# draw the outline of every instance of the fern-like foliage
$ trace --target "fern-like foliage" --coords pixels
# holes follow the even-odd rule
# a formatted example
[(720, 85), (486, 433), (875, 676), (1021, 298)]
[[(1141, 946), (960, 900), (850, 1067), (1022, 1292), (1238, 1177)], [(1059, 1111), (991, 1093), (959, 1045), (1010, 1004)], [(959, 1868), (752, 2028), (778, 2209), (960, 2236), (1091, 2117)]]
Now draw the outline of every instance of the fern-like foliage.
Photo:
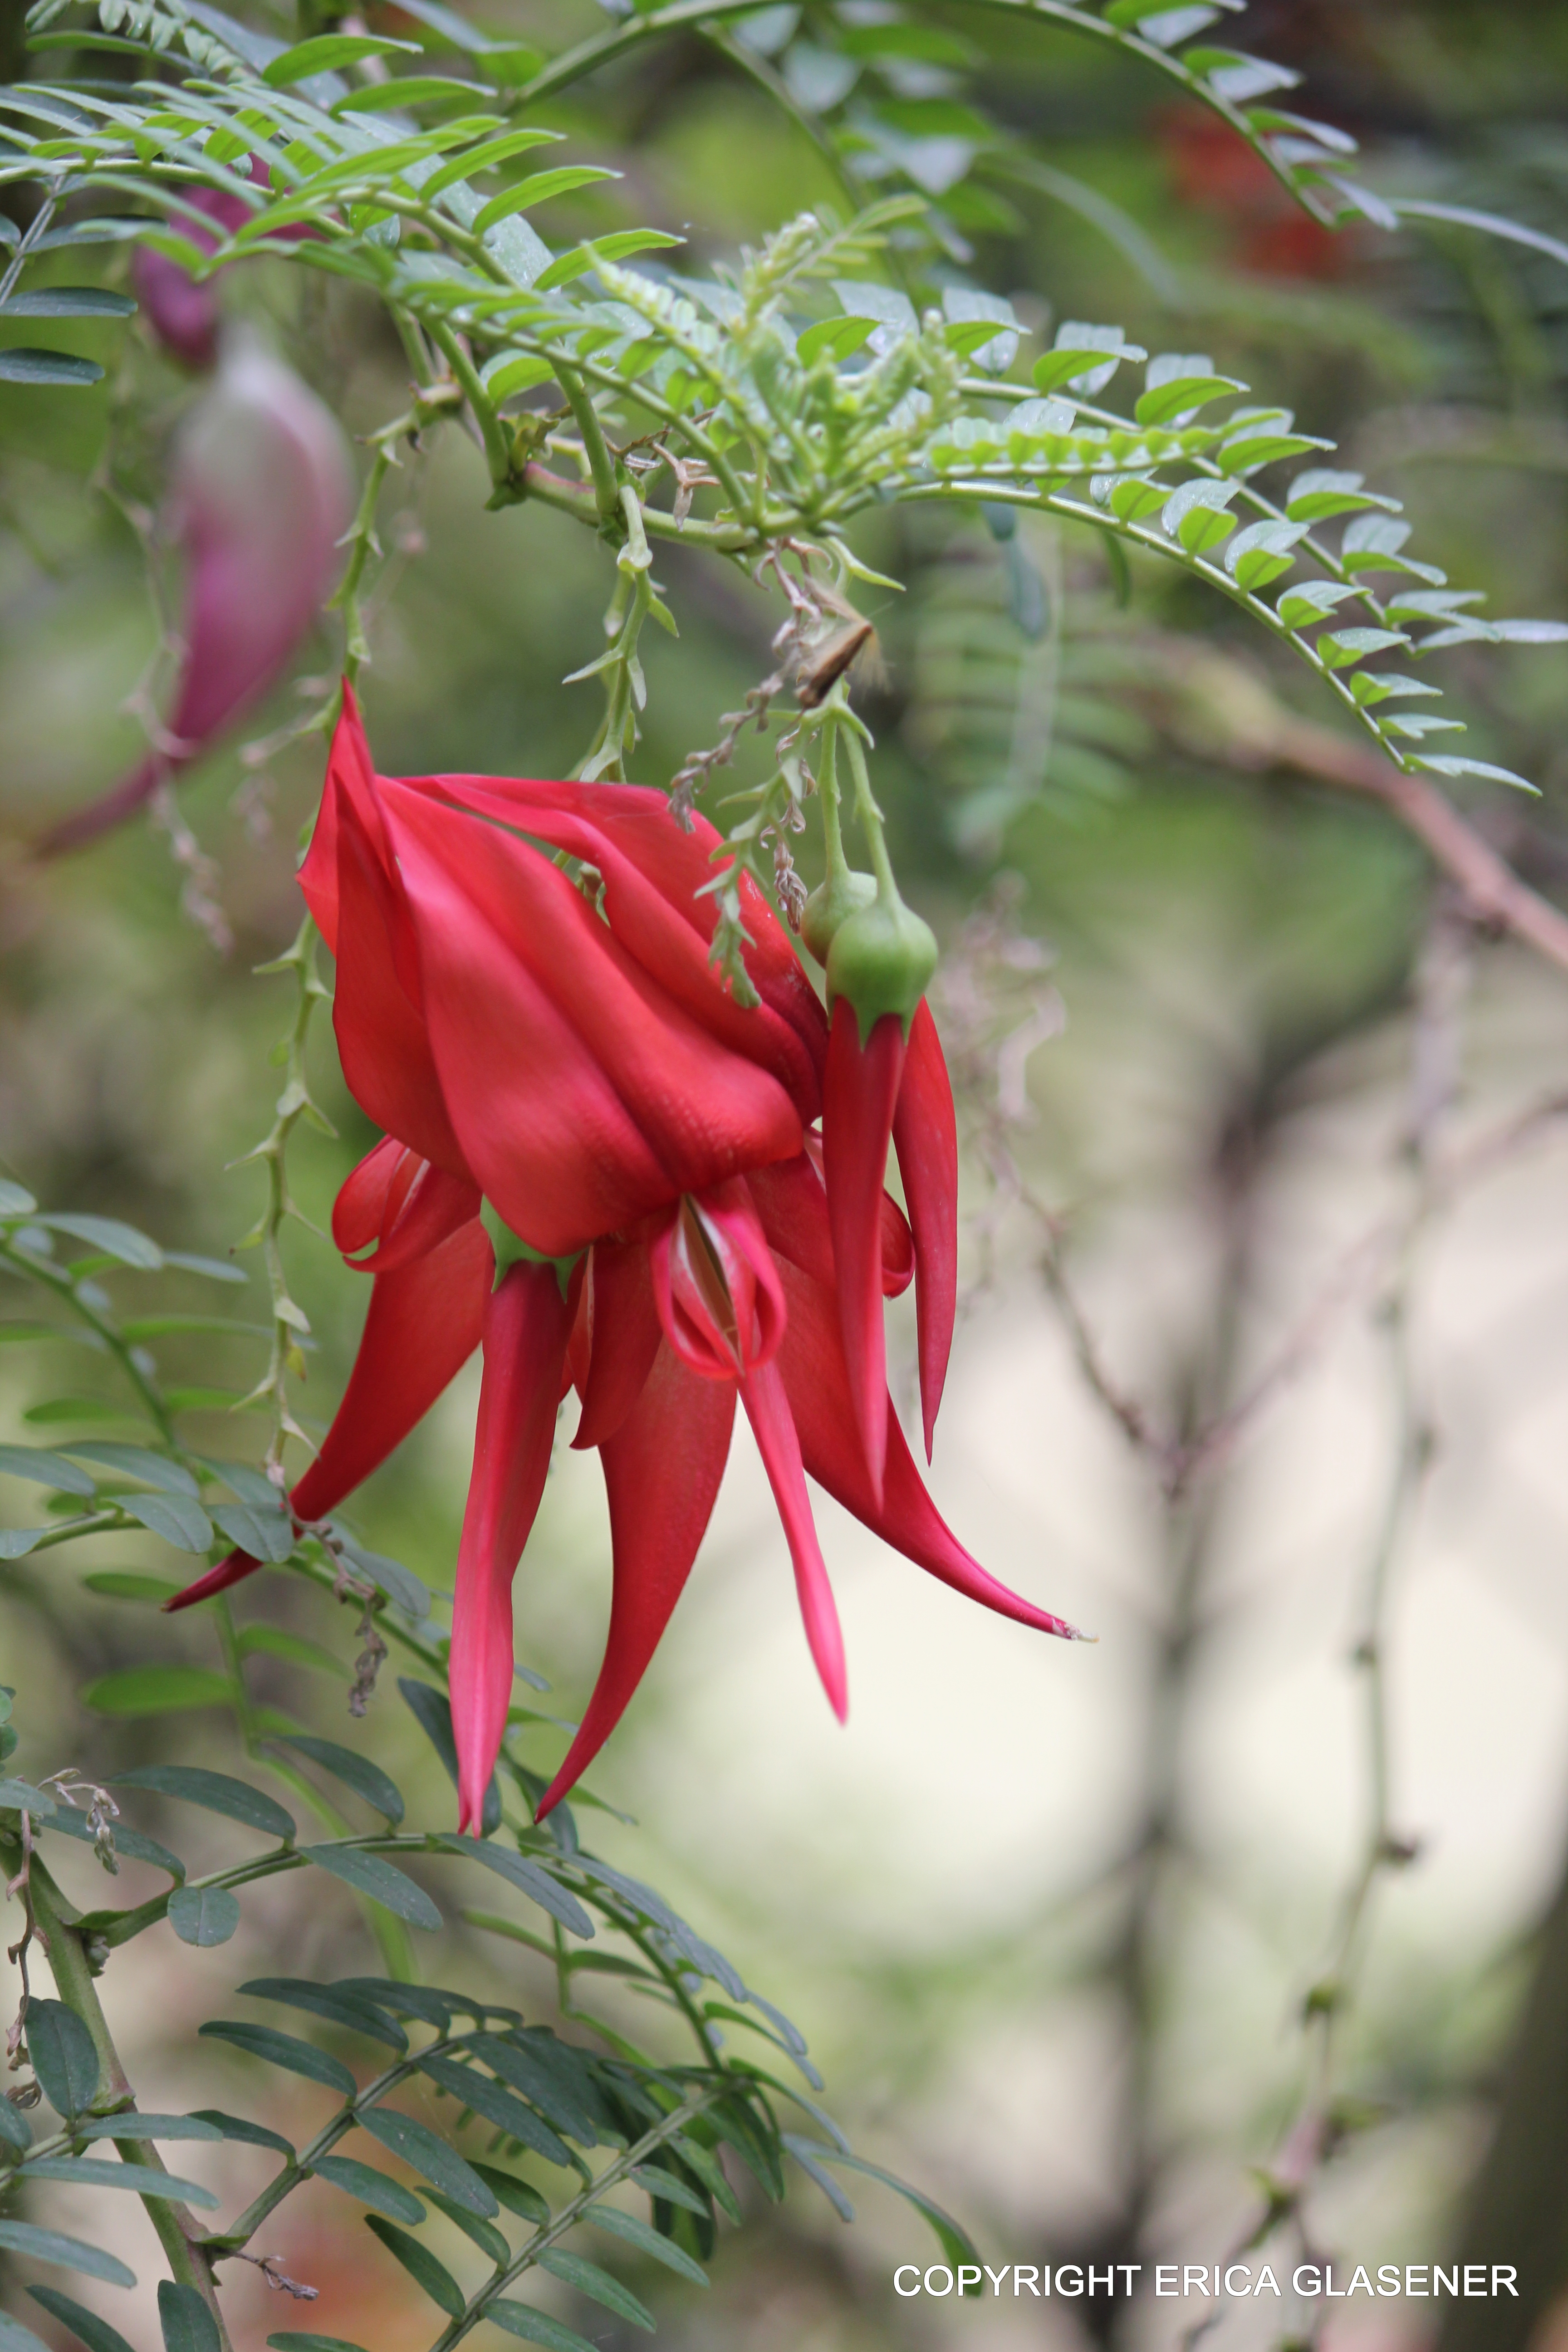
[[(253, 1693), (252, 1662), (281, 1661), (351, 1684), (346, 1736), (390, 1647), (406, 1663), (399, 1692), (455, 1780), (445, 1632), (418, 1578), (332, 1524), (302, 1535), (255, 1465), (195, 1451), (181, 1432), (222, 1397), (165, 1384), (159, 1356), (191, 1336), (255, 1346), (268, 1327), (202, 1313), (122, 1311), (109, 1289), (170, 1272), (203, 1281), (240, 1281), (230, 1264), (163, 1252), (149, 1236), (107, 1217), (42, 1213), (18, 1186), (0, 1183), (0, 1267), (42, 1310), (0, 1326), (6, 1340), (88, 1349), (117, 1377), (118, 1395), (42, 1399), (29, 1412), (47, 1444), (0, 1447), (0, 1481), (50, 1498), (38, 1522), (0, 1528), (0, 1578), (79, 1539), (121, 1530), (152, 1535), (191, 1565), (236, 1545), (354, 1606), (362, 1651), (353, 1672), (330, 1648), (263, 1619), (238, 1624), (225, 1596), (203, 1607), (209, 1661), (153, 1659), (115, 1668), (82, 1694), (88, 1707), (115, 1718), (226, 1715), (255, 1778), (171, 1761), (132, 1769), (100, 1789), (21, 1746), (26, 1711), (0, 1696), (0, 1862), (26, 1906), (27, 1932), (45, 1931), (61, 2000), (26, 1999), (22, 2073), (0, 2113), (0, 2249), (121, 2287), (135, 2283), (126, 2264), (91, 2242), (11, 2216), (32, 2185), (61, 2182), (205, 2212), (218, 2202), (200, 2180), (168, 2174), (154, 2150), (174, 2143), (198, 2174), (202, 2143), (236, 2141), (273, 2160), (269, 2176), (234, 2221), (198, 2237), (217, 2280), (295, 2189), (318, 2178), (358, 2203), (381, 2245), (434, 2307), (432, 2340), (446, 2351), (483, 2323), (571, 2352), (585, 2339), (518, 2294), (541, 2273), (640, 2327), (653, 2321), (638, 2294), (585, 2247), (703, 2284), (720, 2220), (742, 2218), (723, 2151), (773, 2200), (785, 2194), (787, 2159), (852, 2217), (831, 2168), (868, 2170), (812, 2095), (822, 2087), (799, 2032), (653, 1890), (585, 1847), (571, 1806), (533, 1822), (547, 1782), (523, 1753), (556, 1719), (518, 1705), (477, 1838), (410, 1823), (405, 1794), (360, 1742), (325, 1738)], [(199, 2029), (240, 2103), (273, 2069), (326, 2094), (321, 2122), (302, 2146), (226, 2105), (178, 2116), (144, 2115), (83, 2014), (119, 1950), (160, 1931), (207, 1950), (234, 1937), (249, 1887), (300, 1870), (318, 1874), (326, 1898), (357, 1904), (381, 1950), (382, 1972), (329, 1981), (263, 1977), (238, 1985), (247, 2011)], [(487, 1901), (462, 1912), (468, 1923), (547, 1964), (557, 1998), (552, 2020), (423, 1981), (416, 1942), (444, 1924), (423, 1879), (479, 1873)], [(71, 1910), (54, 1885), (49, 1861), (61, 1839), (90, 1847), (112, 1881), (132, 1861), (168, 1882), (145, 1900)], [(145, 1805), (198, 1808), (244, 1833), (245, 1851), (201, 1876), (133, 1817)], [(95, 1596), (145, 1609), (178, 1589), (157, 1574), (89, 1568), (83, 1583)], [(169, 2352), (219, 2344), (216, 2320), (189, 2287), (163, 2319)], [(93, 2352), (124, 2340), (61, 2291), (37, 2295)], [(952, 2259), (976, 2259), (958, 2225), (911, 2190)], [(19, 2352), (38, 2344), (18, 2318), (0, 2317), (0, 2338)], [(440, 2132), (405, 2104), (412, 2090), (438, 2104)], [(647, 2004), (649, 2034), (634, 2036), (631, 2003)], [(418, 2179), (417, 2189), (370, 2159), (380, 2154)], [(47, 2101), (55, 2120), (37, 2128), (28, 2116)]]

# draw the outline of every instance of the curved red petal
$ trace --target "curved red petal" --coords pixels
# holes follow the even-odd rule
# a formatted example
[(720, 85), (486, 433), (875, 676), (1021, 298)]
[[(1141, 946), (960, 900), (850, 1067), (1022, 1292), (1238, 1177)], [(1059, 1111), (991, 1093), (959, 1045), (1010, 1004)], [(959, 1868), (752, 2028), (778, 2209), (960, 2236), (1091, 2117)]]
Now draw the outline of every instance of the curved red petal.
[[(761, 898), (745, 903), (744, 919), (752, 942), (744, 955), (763, 1002), (751, 1008), (738, 1003), (710, 963), (711, 901), (698, 896), (713, 878), (707, 851), (718, 836), (682, 833), (663, 794), (631, 789), (447, 777), (434, 781), (457, 805), (494, 815), (593, 865), (603, 882), (603, 913), (616, 937), (687, 1013), (731, 1048), (771, 1071), (788, 1090), (803, 1120), (813, 1120), (820, 1112), (820, 1074), (826, 1042), (826, 1018), (773, 913)], [(797, 1004), (785, 966), (810, 1006)], [(627, 813), (629, 799), (647, 803)]]
[(889, 1145), (905, 1055), (902, 1024), (895, 1013), (879, 1017), (863, 1048), (857, 1011), (842, 997), (835, 1007), (824, 1087), (823, 1137), (827, 1202), (833, 1244), (839, 1316), (854, 1411), (874, 1494), (881, 1495), (887, 1446), (885, 1343), (882, 1317), (881, 1209)]
[(834, 1498), (902, 1555), (970, 1599), (1019, 1622), (1068, 1639), (1082, 1638), (1068, 1622), (1014, 1593), (980, 1566), (946, 1527), (924, 1486), (886, 1392), (886, 1472), (883, 1496), (877, 1498), (854, 1428), (848, 1380), (832, 1295), (787, 1264), (781, 1268), (789, 1310), (789, 1328), (777, 1362), (798, 1434), (805, 1468)]
[(755, 1370), (741, 1382), (741, 1396), (752, 1428), (788, 1541), (803, 1621), (813, 1659), (836, 1715), (842, 1723), (847, 1715), (847, 1671), (842, 1633), (831, 1587), (820, 1549), (805, 1478), (800, 1443), (777, 1364), (770, 1363)]
[(407, 1149), (395, 1137), (384, 1136), (353, 1171), (340, 1189), (332, 1211), (331, 1223), (333, 1241), (346, 1258), (368, 1248), (379, 1238), (394, 1179), (398, 1172)]
[(430, 1254), (462, 1226), (479, 1218), (482, 1199), (475, 1185), (411, 1154), (413, 1178), (398, 1199), (401, 1171), (390, 1189), (387, 1213), (378, 1248), (371, 1258), (361, 1262), (361, 1269), (378, 1276), (395, 1273)]
[(162, 1605), (165, 1612), (176, 1612), (232, 1587), (256, 1571), (262, 1563), (237, 1549), (186, 1587), (172, 1596)]
[(494, 1260), (489, 1237), (476, 1219), (435, 1250), (401, 1271), (376, 1277), (358, 1353), (341, 1404), (318, 1457), (292, 1490), (296, 1516), (308, 1520), (322, 1517), (379, 1465), (426, 1412), (479, 1344)]
[(590, 1351), (579, 1427), (572, 1442), (574, 1448), (602, 1445), (619, 1429), (646, 1385), (660, 1344), (660, 1324), (651, 1280), (648, 1243), (641, 1240), (628, 1243), (595, 1243), (590, 1256)]
[(777, 1079), (708, 1035), (628, 954), (565, 873), (536, 848), (496, 825), (445, 809), (407, 786), (389, 784), (382, 796), (393, 817), (402, 886), (417, 928), (431, 1037), (447, 1101), (477, 1181), (510, 1225), (542, 1254), (563, 1256), (689, 1192), (799, 1148), (799, 1116)]
[(700, 1380), (687, 1371), (667, 1345), (661, 1347), (639, 1400), (614, 1436), (602, 1445), (614, 1549), (614, 1594), (605, 1654), (592, 1697), (577, 1735), (537, 1811), (542, 1819), (573, 1787), (616, 1727), (652, 1657), (687, 1580), (716, 1499), (729, 1452), (736, 1397), (735, 1384)]
[(951, 1083), (935, 1024), (923, 998), (912, 1020), (893, 1124), (893, 1138), (913, 1234), (919, 1359), (924, 1442), (929, 1461), (931, 1455), (935, 1425), (949, 1362), (956, 1314), (958, 1231), (957, 1205), (958, 1156), (956, 1120)]
[(539, 1506), (550, 1464), (561, 1380), (572, 1316), (552, 1264), (514, 1263), (485, 1304), (484, 1370), (476, 1433), (474, 1462), (458, 1561), (450, 1662), (452, 1719), (459, 1769), (459, 1828), (477, 1827), (504, 1732), (513, 1681), (511, 1583)]

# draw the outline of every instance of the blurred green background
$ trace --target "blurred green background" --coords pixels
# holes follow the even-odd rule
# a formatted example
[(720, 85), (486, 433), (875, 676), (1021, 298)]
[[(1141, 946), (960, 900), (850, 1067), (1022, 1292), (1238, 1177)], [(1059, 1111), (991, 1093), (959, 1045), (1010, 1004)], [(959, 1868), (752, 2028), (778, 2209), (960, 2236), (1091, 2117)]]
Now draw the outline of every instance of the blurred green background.
[[(1124, 604), (1099, 551), (1042, 520), (1006, 542), (967, 522), (883, 514), (860, 552), (908, 583), (869, 594), (882, 641), (860, 690), (901, 874), (951, 950), (942, 1015), (969, 1127), (1059, 1213), (1058, 1237), (967, 1171), (966, 1304), (932, 1488), (963, 1539), (1008, 1581), (1096, 1632), (1094, 1649), (1055, 1646), (967, 1610), (823, 1506), (825, 1548), (842, 1592), (854, 1711), (847, 1733), (828, 1720), (793, 1620), (786, 1560), (758, 1470), (744, 1444), (678, 1617), (595, 1782), (638, 1830), (599, 1838), (716, 1937), (808, 2032), (856, 2144), (919, 2179), (974, 2228), (993, 2261), (1210, 2261), (1259, 2210), (1257, 2168), (1310, 2178), (1312, 2242), (1337, 2257), (1430, 2262), (1463, 2239), (1560, 1869), (1568, 1789), (1568, 1229), (1562, 1142), (1550, 1120), (1435, 1200), (1409, 1254), (1404, 1318), (1425, 1473), (1412, 1480), (1394, 1559), (1387, 1648), (1395, 1829), (1416, 1851), (1380, 1883), (1355, 2003), (1341, 2027), (1331, 2146), (1309, 2147), (1300, 2115), (1311, 2045), (1300, 2021), (1355, 1879), (1369, 1796), (1353, 1650), (1401, 1428), (1387, 1326), (1395, 1255), (1364, 1238), (1407, 1213), (1412, 1123), (1441, 1166), (1539, 1099), (1562, 1093), (1568, 992), (1516, 950), (1475, 934), (1383, 813), (1310, 780), (1258, 768), (1247, 717), (1269, 698), (1321, 720), (1306, 678), (1274, 666), (1227, 607), (1137, 567)], [(0, 387), (0, 1141), (7, 1168), (53, 1205), (123, 1216), (185, 1249), (223, 1253), (257, 1214), (258, 1180), (230, 1169), (262, 1131), (284, 986), (249, 975), (291, 937), (294, 838), (320, 784), (313, 739), (247, 766), (232, 742), (181, 793), (234, 939), (230, 951), (179, 913), (182, 877), (165, 836), (140, 824), (47, 871), (24, 845), (45, 819), (106, 784), (141, 737), (121, 709), (157, 639), (127, 509), (155, 506), (168, 435), (192, 389), (132, 329), (80, 331), (107, 383), (68, 404)], [(1090, 43), (955, 5), (944, 12), (989, 49), (979, 87), (994, 112), (1079, 187), (1108, 202), (1102, 223), (1020, 181), (1014, 225), (975, 231), (981, 279), (1025, 318), (1116, 320), (1152, 349), (1205, 349), (1405, 502), (1423, 557), (1486, 589), (1492, 611), (1568, 614), (1568, 273), (1551, 259), (1457, 232), (1334, 238), (1297, 215), (1223, 131)], [(596, 688), (561, 685), (601, 644), (612, 560), (561, 517), (531, 507), (485, 513), (479, 456), (452, 435), (397, 478), (364, 706), (380, 765), (564, 773), (592, 734)], [(1299, 66), (1307, 110), (1352, 128), (1378, 161), (1383, 185), (1506, 212), (1561, 236), (1568, 185), (1568, 16), (1532, 0), (1272, 0), (1237, 31), (1247, 47)], [(917, 2222), (868, 2183), (847, 2231), (808, 2187), (721, 2259), (712, 2295), (659, 2295), (663, 2341), (750, 2351), (1173, 2345), (1201, 2306), (899, 2303), (894, 2261), (927, 2257)], [(808, 142), (693, 37), (651, 53), (559, 108), (556, 120), (630, 177), (640, 211), (719, 258), (826, 194)], [(1470, 750), (1534, 778), (1542, 797), (1460, 789), (1485, 835), (1549, 895), (1568, 882), (1568, 673), (1559, 650), (1462, 648), (1441, 657)], [(5, 1678), (88, 1771), (124, 1735), (75, 1694), (128, 1655), (204, 1655), (202, 1627), (93, 1599), (62, 1555), (5, 1567)], [(679, 643), (655, 645), (637, 781), (664, 782), (766, 668), (776, 617), (761, 593), (681, 551), (659, 554)], [(595, 1469), (563, 1453), (518, 1587), (519, 1652), (549, 1675), (565, 1717), (585, 1700), (608, 1591), (607, 1537)], [(1486, 2307), (1444, 2348), (1568, 2345), (1568, 2050), (1548, 2017), (1520, 2070), (1545, 2088), (1500, 2193), (1523, 2239), (1543, 2248), (1529, 2309)], [(361, 433), (396, 412), (400, 354), (375, 315), (280, 264), (226, 290)], [(477, 1386), (470, 1375), (360, 1499), (365, 1534), (447, 1587)], [(378, 2352), (420, 2344), (392, 2265), (333, 2245), (319, 2208), (279, 2229), (278, 2252), (324, 2286), (319, 2325), (373, 2328)], [(1064, 1265), (1114, 1391), (1189, 1436), (1284, 1361), (1231, 1442), (1181, 1494), (1084, 1379), (1059, 1295)], [(289, 1263), (320, 1344), (303, 1409), (324, 1423), (340, 1391), (365, 1297), (333, 1250), (295, 1229)], [(137, 1961), (143, 2063), (178, 2075), (176, 2042), (233, 1971), (221, 1955)], [(301, 1205), (318, 1223), (370, 1136), (319, 1035), (314, 1067), (340, 1139), (307, 1137), (292, 1163)], [(361, 1965), (346, 1920), (304, 1916), (284, 1883), (244, 1932), (299, 1941), (300, 1968)], [(1442, 2310), (1402, 2302), (1335, 2318), (1330, 2347), (1436, 2343)], [(45, 1395), (92, 1392), (92, 1366), (0, 1353), (0, 1418)], [(557, 47), (595, 7), (492, 2), (486, 21)], [(247, 1587), (243, 1611), (330, 1634), (331, 1611), (278, 1581)], [(341, 1694), (275, 1662), (279, 1702), (335, 1727)], [(173, 1373), (244, 1385), (260, 1368), (190, 1342)], [(378, 1697), (387, 1753), (418, 1778), (413, 1725)], [(1220, 2341), (1275, 2341), (1257, 2312), (1234, 2313)], [(280, 692), (245, 732), (285, 725), (300, 699)]]

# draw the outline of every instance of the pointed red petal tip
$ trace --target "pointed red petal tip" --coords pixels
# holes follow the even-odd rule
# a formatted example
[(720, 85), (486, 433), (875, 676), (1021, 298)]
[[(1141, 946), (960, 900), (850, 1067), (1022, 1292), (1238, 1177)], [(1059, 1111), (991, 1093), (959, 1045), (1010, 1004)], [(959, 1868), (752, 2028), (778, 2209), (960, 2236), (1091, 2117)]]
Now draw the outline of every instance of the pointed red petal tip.
[(858, 1014), (847, 998), (840, 998), (834, 1010), (824, 1088), (824, 1154), (840, 1323), (856, 1423), (876, 1499), (880, 1503), (887, 1452), (886, 1365), (883, 1312), (881, 1219), (887, 1158), (906, 1052), (902, 1026), (896, 1013), (880, 1016), (862, 1048)]
[(788, 1540), (802, 1616), (810, 1650), (831, 1706), (841, 1723), (847, 1719), (848, 1701), (844, 1644), (837, 1612), (817, 1537), (805, 1483), (800, 1444), (783, 1381), (775, 1364), (770, 1363), (752, 1371), (741, 1384), (741, 1394), (759, 1447)]
[(668, 1343), (661, 1343), (642, 1395), (600, 1449), (608, 1498), (614, 1558), (614, 1596), (605, 1653), (592, 1698), (567, 1756), (535, 1813), (541, 1820), (567, 1794), (614, 1731), (649, 1664), (687, 1580), (716, 1499), (729, 1452), (735, 1408), (736, 1384), (704, 1378), (686, 1368)]
[(893, 1126), (893, 1137), (914, 1239), (919, 1365), (924, 1440), (928, 1461), (931, 1459), (935, 1425), (949, 1362), (956, 1317), (958, 1222), (957, 1215), (958, 1157), (956, 1120), (951, 1084), (935, 1023), (923, 998), (913, 1015)]
[(550, 1264), (516, 1263), (487, 1301), (484, 1326), (484, 1364), (472, 1475), (458, 1556), (450, 1663), (453, 1727), (459, 1766), (459, 1825), (478, 1824), (506, 1726), (513, 1677), (511, 1583), (536, 1514), (548, 1471), (572, 1314)]

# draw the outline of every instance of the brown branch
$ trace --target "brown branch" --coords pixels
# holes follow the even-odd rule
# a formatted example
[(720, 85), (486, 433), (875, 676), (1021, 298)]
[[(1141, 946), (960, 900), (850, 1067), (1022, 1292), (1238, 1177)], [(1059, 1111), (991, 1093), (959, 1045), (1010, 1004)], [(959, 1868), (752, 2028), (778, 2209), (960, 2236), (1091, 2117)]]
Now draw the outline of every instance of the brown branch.
[(1526, 885), (1430, 781), (1401, 772), (1373, 751), (1319, 725), (1282, 715), (1270, 748), (1275, 762), (1382, 802), (1425, 846), (1436, 864), (1461, 887), (1469, 914), (1520, 939), (1564, 971), (1568, 971), (1568, 916)]

